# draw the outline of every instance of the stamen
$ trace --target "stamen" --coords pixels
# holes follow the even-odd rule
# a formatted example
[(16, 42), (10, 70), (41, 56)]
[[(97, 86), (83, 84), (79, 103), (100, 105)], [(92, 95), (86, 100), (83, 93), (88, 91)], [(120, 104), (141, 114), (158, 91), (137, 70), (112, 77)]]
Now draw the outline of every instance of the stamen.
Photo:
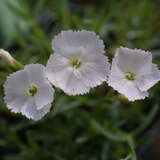
[(81, 67), (82, 63), (79, 59), (75, 58), (71, 60), (71, 66), (76, 68), (77, 69)]
[(33, 97), (37, 94), (38, 90), (36, 86), (32, 85), (31, 87), (30, 85), (29, 92), (28, 90), (29, 95)]
[(130, 80), (131, 81), (135, 80), (135, 78), (136, 74), (132, 72), (127, 72), (125, 75), (126, 79)]

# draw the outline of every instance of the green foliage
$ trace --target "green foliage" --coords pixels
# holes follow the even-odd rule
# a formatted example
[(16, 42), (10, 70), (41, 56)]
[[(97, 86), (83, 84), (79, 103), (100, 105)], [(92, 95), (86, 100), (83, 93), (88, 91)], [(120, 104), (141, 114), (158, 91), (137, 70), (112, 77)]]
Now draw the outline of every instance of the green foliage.
[[(160, 83), (150, 90), (150, 96), (148, 99), (131, 103), (126, 100), (122, 95), (120, 95), (105, 84), (91, 90), (90, 94), (82, 96), (69, 97), (57, 88), (51, 112), (41, 120), (37, 122), (27, 119), (21, 115), (11, 113), (5, 106), (3, 99), (4, 94), (3, 89), (3, 84), (7, 75), (14, 71), (7, 67), (1, 62), (0, 65), (0, 90), (1, 88), (0, 100), (0, 160), (121, 160), (136, 160), (137, 157), (135, 152), (146, 139), (145, 132), (158, 114)], [(160, 36), (159, 9), (156, 4), (151, 0), (132, 1), (122, 0), (103, 0), (99, 3), (76, 3), (76, 1), (58, 0), (51, 1), (47, 0), (0, 0), (0, 42), (1, 47), (8, 49), (15, 58), (24, 64), (35, 63), (39, 63), (46, 64), (49, 55), (53, 52), (51, 49), (51, 38), (62, 30), (71, 29), (86, 29), (95, 31), (103, 38), (106, 44), (106, 53), (109, 57), (113, 56), (115, 49), (121, 45), (149, 50), (153, 50), (153, 61), (160, 65), (160, 43)]]

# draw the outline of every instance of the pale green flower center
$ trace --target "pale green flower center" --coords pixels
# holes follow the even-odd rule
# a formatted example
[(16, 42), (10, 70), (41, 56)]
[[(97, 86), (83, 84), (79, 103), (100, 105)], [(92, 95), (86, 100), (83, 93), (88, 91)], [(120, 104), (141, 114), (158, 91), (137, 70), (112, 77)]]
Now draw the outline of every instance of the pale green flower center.
[(73, 58), (71, 61), (71, 66), (77, 69), (81, 67), (82, 63), (82, 61), (81, 61), (77, 58)]
[(38, 90), (39, 89), (35, 86), (34, 85), (30, 86), (30, 87), (28, 92), (31, 97), (33, 97), (37, 94)]
[(126, 79), (130, 80), (131, 81), (135, 80), (135, 78), (136, 74), (132, 72), (127, 72), (125, 75)]

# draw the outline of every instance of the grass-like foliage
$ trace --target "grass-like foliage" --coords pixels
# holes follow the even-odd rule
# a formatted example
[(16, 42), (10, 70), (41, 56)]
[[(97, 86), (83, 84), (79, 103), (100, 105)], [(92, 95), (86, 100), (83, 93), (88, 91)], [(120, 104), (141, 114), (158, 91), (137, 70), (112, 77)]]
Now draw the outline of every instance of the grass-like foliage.
[[(6, 107), (3, 100), (4, 95), (3, 86), (7, 76), (14, 71), (8, 67), (0, 60), (0, 160), (121, 160), (137, 160), (139, 151), (141, 145), (146, 143), (153, 134), (147, 132), (156, 121), (159, 113), (159, 107), (160, 103), (159, 99), (160, 87), (159, 83), (150, 90), (150, 97), (144, 100), (134, 102), (130, 102), (124, 97), (104, 84), (91, 90), (89, 94), (81, 96), (68, 96), (58, 89), (56, 89), (55, 99), (50, 113), (45, 116), (42, 120), (36, 122), (27, 119), (21, 115), (11, 113)], [(0, 48), (6, 49), (18, 60), (23, 64), (37, 63), (41, 63), (45, 65), (50, 55), (53, 51), (51, 49), (51, 39), (62, 30), (80, 30), (82, 29), (95, 31), (104, 40), (106, 48), (106, 55), (111, 59), (114, 55), (116, 48), (122, 45), (131, 48), (140, 48), (146, 50), (150, 50), (153, 54), (153, 62), (160, 66), (160, 21), (159, 17), (160, 13), (158, 1), (146, 0), (96, 0), (92, 1), (64, 0), (0, 0)]]

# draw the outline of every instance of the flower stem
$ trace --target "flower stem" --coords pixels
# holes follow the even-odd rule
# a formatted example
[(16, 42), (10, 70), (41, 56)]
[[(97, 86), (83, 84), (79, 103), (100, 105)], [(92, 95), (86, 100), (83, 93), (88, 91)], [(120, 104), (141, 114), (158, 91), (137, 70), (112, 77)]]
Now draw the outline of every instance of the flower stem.
[(24, 68), (24, 66), (16, 60), (14, 58), (13, 64), (11, 64), (11, 68), (12, 67), (17, 70), (25, 69)]
[(128, 134), (127, 136), (126, 134), (126, 141), (128, 144), (131, 150), (132, 154), (132, 158), (133, 160), (137, 160), (137, 158), (135, 150), (135, 144), (132, 136)]

